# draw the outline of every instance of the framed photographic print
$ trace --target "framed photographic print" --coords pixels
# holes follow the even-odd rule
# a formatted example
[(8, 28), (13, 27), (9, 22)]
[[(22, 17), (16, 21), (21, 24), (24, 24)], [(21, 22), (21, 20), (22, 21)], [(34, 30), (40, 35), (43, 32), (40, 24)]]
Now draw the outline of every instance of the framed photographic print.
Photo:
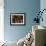
[(26, 17), (25, 19), (25, 13), (11, 13), (10, 16), (10, 25), (25, 25), (25, 24), (26, 20), (25, 22)]

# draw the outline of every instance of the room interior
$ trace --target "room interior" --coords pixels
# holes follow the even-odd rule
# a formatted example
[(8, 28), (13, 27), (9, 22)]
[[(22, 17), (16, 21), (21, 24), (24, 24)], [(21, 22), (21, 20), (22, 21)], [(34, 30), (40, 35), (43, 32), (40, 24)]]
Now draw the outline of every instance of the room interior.
[[(46, 15), (46, 6), (45, 5), (46, 5), (46, 0), (0, 0), (0, 29), (1, 31), (0, 31), (0, 46), (46, 46), (46, 16), (45, 15)], [(40, 15), (42, 13), (42, 19), (41, 18), (39, 19), (41, 21), (37, 22), (37, 20), (34, 21), (34, 18), (36, 18), (38, 16), (39, 17), (38, 13), (40, 12)], [(15, 16), (14, 20), (12, 19), (12, 16)], [(20, 19), (22, 15), (22, 20), (20, 21)], [(15, 21), (16, 20), (16, 16), (17, 16), (17, 21)], [(43, 13), (42, 12), (43, 10), (45, 10)], [(21, 22), (21, 21), (23, 21)], [(27, 36), (29, 36), (27, 37)], [(19, 17), (18, 17), (19, 16)], [(41, 16), (40, 16), (41, 17)], [(20, 18), (19, 18), (20, 17)], [(19, 20), (18, 19), (19, 19)], [(12, 21), (13, 21), (13, 22)], [(30, 32), (30, 33), (29, 33)], [(29, 40), (29, 41), (28, 40)], [(30, 40), (31, 40), (31, 41)], [(30, 41), (30, 42), (29, 42)]]

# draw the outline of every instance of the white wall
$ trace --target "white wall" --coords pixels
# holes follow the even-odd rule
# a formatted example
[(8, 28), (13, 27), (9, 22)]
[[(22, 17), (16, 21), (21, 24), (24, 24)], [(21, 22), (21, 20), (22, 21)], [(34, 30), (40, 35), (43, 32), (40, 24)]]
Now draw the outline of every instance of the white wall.
[(46, 9), (46, 0), (40, 0), (40, 2), (41, 6), (40, 4), (41, 9), (45, 9), (44, 8)]
[[(46, 9), (46, 4), (46, 0), (40, 0), (40, 7), (41, 11), (44, 9)], [(40, 21), (41, 23), (40, 24), (44, 26), (46, 26), (46, 10), (43, 12), (43, 17), (42, 15), (43, 19), (43, 23), (42, 21)]]
[(0, 0), (0, 42), (4, 41), (4, 7), (3, 9), (4, 5), (4, 1), (2, 0)]

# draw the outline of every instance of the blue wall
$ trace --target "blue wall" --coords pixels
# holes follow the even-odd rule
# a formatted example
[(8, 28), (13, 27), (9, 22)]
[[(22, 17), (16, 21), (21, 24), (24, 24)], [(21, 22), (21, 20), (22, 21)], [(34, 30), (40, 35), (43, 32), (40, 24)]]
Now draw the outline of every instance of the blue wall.
[[(4, 0), (4, 21), (5, 19), (4, 23), (4, 27), (5, 25), (4, 30), (5, 30), (4, 34), (5, 38), (4, 36), (5, 40), (10, 41), (17, 41), (21, 38), (25, 36), (31, 29), (33, 24), (33, 20), (35, 16), (36, 18), (36, 11), (37, 13), (40, 9), (40, 0)], [(26, 25), (24, 26), (10, 26), (10, 13), (12, 12), (16, 13), (17, 12), (21, 13), (22, 12), (26, 13)]]

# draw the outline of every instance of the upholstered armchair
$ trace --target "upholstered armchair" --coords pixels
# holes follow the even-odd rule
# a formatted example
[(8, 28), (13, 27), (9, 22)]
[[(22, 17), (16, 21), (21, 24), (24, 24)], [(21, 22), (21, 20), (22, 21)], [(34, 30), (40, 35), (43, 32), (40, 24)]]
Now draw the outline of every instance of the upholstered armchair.
[(46, 28), (45, 28), (42, 26), (38, 25), (34, 25), (33, 27), (32, 25), (32, 33), (34, 36), (34, 41), (31, 46), (42, 46), (46, 45)]

